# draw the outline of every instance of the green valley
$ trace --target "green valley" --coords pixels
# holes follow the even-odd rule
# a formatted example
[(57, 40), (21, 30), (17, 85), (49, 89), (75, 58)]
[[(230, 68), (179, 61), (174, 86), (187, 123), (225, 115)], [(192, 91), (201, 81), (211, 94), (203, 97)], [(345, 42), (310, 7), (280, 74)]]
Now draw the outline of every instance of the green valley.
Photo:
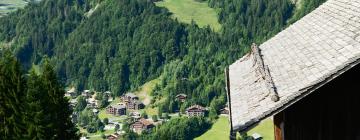
[[(6, 99), (6, 109), (0, 109), (0, 118), (4, 117), (8, 118), (14, 133), (13, 138), (20, 139), (25, 135), (35, 139), (45, 139), (49, 137), (46, 133), (58, 136), (55, 132), (50, 132), (55, 127), (43, 125), (43, 122), (58, 121), (57, 113), (44, 109), (51, 114), (47, 118), (41, 119), (43, 114), (41, 112), (50, 101), (61, 101), (64, 107), (53, 106), (64, 112), (66, 119), (69, 114), (79, 130), (68, 126), (72, 133), (77, 130), (74, 140), (81, 136), (88, 136), (98, 140), (104, 137), (119, 137), (123, 139), (142, 139), (147, 140), (170, 139), (227, 139), (229, 132), (227, 118), (219, 112), (226, 107), (227, 99), (225, 89), (224, 69), (248, 52), (250, 46), (253, 42), (260, 44), (288, 26), (291, 20), (295, 21), (319, 5), (322, 0), (301, 0), (304, 5), (310, 3), (311, 7), (303, 7), (295, 10), (292, 0), (167, 0), (154, 2), (150, 0), (47, 0), (31, 4), (0, 18), (0, 46), (7, 46), (0, 49), (0, 57), (10, 52), (16, 61), (9, 58), (0, 61), (1, 66), (17, 63), (21, 64), (23, 72), (13, 77), (22, 77), (37, 89), (29, 88), (28, 92), (19, 92), (12, 94), (0, 94), (0, 100)], [(5, 116), (6, 112), (16, 112), (22, 108), (10, 108), (19, 104), (16, 93), (21, 97), (20, 101), (26, 102), (26, 107), (32, 106), (36, 107), (31, 115), (38, 118), (39, 124), (32, 122), (30, 133), (22, 129), (22, 120), (29, 119), (25, 114), (16, 114), (16, 120), (11, 120), (11, 115)], [(0, 67), (0, 82), (7, 83), (0, 86), (5, 91), (12, 91), (17, 86), (8, 84), (12, 77), (3, 76), (20, 69)], [(252, 131), (264, 135), (265, 140), (272, 139), (271, 121), (265, 121)], [(44, 66), (54, 68), (52, 77), (41, 77)], [(50, 100), (52, 92), (44, 90), (37, 83), (49, 85), (46, 90), (58, 91), (56, 100)], [(42, 83), (41, 79), (52, 78), (48, 81), (58, 81), (56, 90), (52, 89), (48, 83)], [(0, 122), (0, 139), (7, 139), (7, 131)], [(186, 112), (194, 108), (201, 112)], [(65, 95), (62, 86), (68, 87)], [(38, 95), (36, 90), (41, 91), (44, 95)], [(35, 94), (36, 96), (25, 96), (24, 94)], [(144, 103), (144, 108), (139, 107), (140, 103)], [(137, 112), (136, 117), (132, 116), (132, 112)], [(66, 110), (69, 105), (72, 111)], [(69, 104), (63, 102), (69, 100)]]

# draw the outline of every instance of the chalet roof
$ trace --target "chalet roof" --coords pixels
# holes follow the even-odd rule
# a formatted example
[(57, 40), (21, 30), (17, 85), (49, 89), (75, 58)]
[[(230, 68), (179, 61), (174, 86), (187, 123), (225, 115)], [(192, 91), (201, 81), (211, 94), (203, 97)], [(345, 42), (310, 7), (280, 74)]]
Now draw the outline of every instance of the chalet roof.
[(92, 112), (97, 113), (100, 111), (97, 109), (93, 109)]
[(185, 110), (187, 110), (196, 109), (205, 110), (205, 108), (199, 105), (193, 105), (189, 107)]
[(134, 103), (138, 105), (143, 104), (141, 101), (137, 100), (134, 102)]
[(114, 108), (119, 109), (126, 108), (126, 106), (122, 105), (110, 105)]
[(177, 97), (182, 96), (187, 97), (187, 95), (185, 94), (179, 94), (175, 96)]
[(124, 95), (132, 98), (138, 97), (134, 94), (132, 93), (131, 93), (127, 93)]
[(247, 129), (261, 120), (274, 114), (286, 108), (356, 65), (360, 62), (360, 1), (356, 0), (329, 0), (321, 6), (269, 40), (260, 45), (258, 49), (254, 46), (251, 52), (236, 62), (229, 66), (228, 79), (230, 107), (230, 114), (231, 126), (233, 131), (242, 131)]
[(151, 122), (143, 118), (142, 118), (138, 121), (141, 123), (146, 126), (153, 125)]
[(75, 93), (76, 91), (75, 87), (70, 88), (67, 92), (68, 93)]

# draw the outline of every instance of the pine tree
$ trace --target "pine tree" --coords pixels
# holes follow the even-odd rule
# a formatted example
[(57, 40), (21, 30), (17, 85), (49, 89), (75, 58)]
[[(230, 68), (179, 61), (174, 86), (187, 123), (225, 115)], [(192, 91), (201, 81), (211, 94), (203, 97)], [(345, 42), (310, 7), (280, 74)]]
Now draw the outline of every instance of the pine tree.
[(53, 134), (52, 136), (56, 139), (78, 139), (78, 137), (76, 133), (77, 131), (72, 122), (69, 116), (72, 114), (72, 111), (70, 110), (68, 101), (64, 96), (65, 92), (60, 84), (57, 80), (56, 75), (48, 60), (46, 58), (43, 68), (43, 74), (41, 75), (41, 79), (44, 85), (43, 87), (49, 96), (48, 105), (48, 112), (51, 116), (51, 120), (53, 120), (51, 123), (52, 127), (53, 128), (48, 131), (51, 131), (47, 134)]
[(43, 73), (40, 77), (37, 75), (34, 70), (31, 71), (27, 79), (23, 75), (20, 64), (11, 54), (9, 51), (1, 55), (0, 64), (0, 139), (78, 139), (77, 130), (72, 123), (70, 117), (72, 112), (69, 108), (68, 100), (64, 96), (65, 92), (57, 80), (55, 73), (47, 60), (45, 63)]
[(25, 80), (22, 74), (21, 70), (20, 65), (16, 59), (12, 57), (10, 52), (6, 52), (2, 57), (0, 61), (0, 139), (21, 139), (23, 134), (25, 130), (25, 125), (23, 121), (23, 113), (24, 109), (23, 107), (23, 103), (25, 84)]
[(29, 76), (27, 80), (26, 104), (26, 110), (25, 121), (27, 124), (27, 133), (25, 137), (28, 139), (44, 139), (46, 135), (46, 130), (47, 124), (44, 113), (44, 109), (43, 104), (46, 94), (43, 89), (43, 86), (41, 80), (34, 70), (32, 69)]
[(83, 111), (86, 107), (87, 105), (86, 99), (82, 96), (79, 96), (77, 99), (77, 104), (75, 108), (76, 111), (79, 112)]

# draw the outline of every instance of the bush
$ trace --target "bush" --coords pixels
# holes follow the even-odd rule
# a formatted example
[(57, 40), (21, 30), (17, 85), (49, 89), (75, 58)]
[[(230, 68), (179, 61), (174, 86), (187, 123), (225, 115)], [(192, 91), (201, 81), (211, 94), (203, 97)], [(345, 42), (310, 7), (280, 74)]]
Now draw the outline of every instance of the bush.
[(107, 125), (108, 125), (109, 119), (108, 118), (104, 118), (103, 121), (104, 124)]
[(88, 133), (95, 133), (97, 131), (95, 127), (93, 126), (88, 126), (86, 130), (87, 130)]
[(153, 121), (156, 122), (158, 121), (158, 119), (157, 115), (153, 115), (152, 118)]

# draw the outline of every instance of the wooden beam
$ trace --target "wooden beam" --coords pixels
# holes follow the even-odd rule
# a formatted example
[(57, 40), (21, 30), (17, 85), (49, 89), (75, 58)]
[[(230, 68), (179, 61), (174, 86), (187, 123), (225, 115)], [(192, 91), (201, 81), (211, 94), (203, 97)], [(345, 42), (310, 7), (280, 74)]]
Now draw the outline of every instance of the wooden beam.
[(274, 127), (274, 134), (275, 140), (284, 140), (284, 114), (285, 113), (281, 112), (277, 114), (273, 117)]
[(229, 112), (229, 116), (230, 132), (230, 140), (235, 140), (236, 138), (236, 132), (233, 131), (232, 118), (231, 105), (230, 90), (230, 86), (229, 71), (229, 67), (226, 67), (225, 70), (225, 78), (226, 92), (228, 103)]

